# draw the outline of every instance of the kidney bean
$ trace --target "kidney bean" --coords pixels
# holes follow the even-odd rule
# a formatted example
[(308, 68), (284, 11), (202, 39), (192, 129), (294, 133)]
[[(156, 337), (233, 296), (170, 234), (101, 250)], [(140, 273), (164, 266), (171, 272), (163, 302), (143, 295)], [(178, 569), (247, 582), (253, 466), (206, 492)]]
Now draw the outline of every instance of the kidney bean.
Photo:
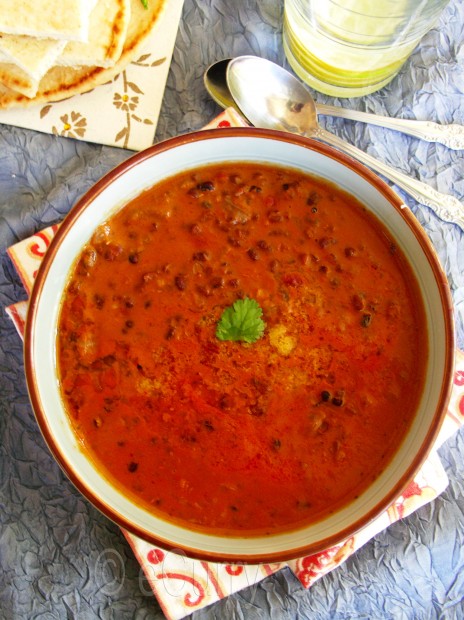
[(274, 259), (270, 262), (269, 267), (270, 271), (273, 273), (274, 273), (280, 268), (281, 264), (279, 260), (275, 259)]
[(224, 279), (220, 276), (215, 276), (211, 281), (211, 286), (216, 289), (218, 288), (222, 288), (224, 285)]
[(254, 388), (260, 395), (264, 395), (268, 393), (270, 389), (270, 387), (268, 383), (256, 377), (253, 377), (250, 382), (251, 384)]
[(368, 327), (370, 324), (372, 319), (372, 315), (368, 313), (366, 313), (362, 315), (361, 321), (361, 325), (364, 327)]
[(198, 293), (204, 297), (208, 297), (212, 296), (212, 291), (210, 287), (205, 285), (198, 285), (197, 288)]
[(167, 330), (165, 334), (165, 339), (170, 340), (175, 336), (175, 327), (172, 325), (170, 325)]
[(237, 239), (231, 236), (230, 235), (227, 239), (228, 243), (233, 247), (241, 247), (241, 242)]
[(296, 180), (289, 183), (289, 182), (282, 184), (282, 189), (285, 191), (287, 191), (292, 188), (299, 187), (300, 184), (298, 180)]
[(320, 433), (328, 430), (328, 424), (326, 420), (326, 413), (320, 410), (316, 410), (311, 413), (309, 418), (310, 422), (310, 428), (313, 433)]
[(219, 405), (220, 409), (224, 410), (228, 410), (232, 409), (233, 405), (233, 401), (232, 397), (228, 394), (224, 393), (220, 398), (219, 401)]
[(259, 260), (259, 255), (257, 251), (253, 248), (250, 248), (247, 252), (247, 253), (249, 257), (252, 261), (256, 261)]
[(210, 257), (209, 253), (206, 251), (199, 251), (194, 253), (192, 257), (194, 261), (198, 261), (203, 262), (207, 261), (211, 258)]
[(97, 308), (102, 309), (104, 305), (105, 301), (105, 297), (97, 293), (97, 294), (94, 295), (94, 301)]
[(97, 228), (95, 232), (92, 237), (92, 243), (95, 245), (99, 244), (102, 245), (107, 243), (110, 235), (111, 229), (108, 224), (103, 224)]
[(89, 248), (84, 251), (81, 259), (82, 263), (87, 269), (91, 269), (95, 264), (97, 259), (97, 253), (94, 248), (89, 247)]
[(359, 311), (363, 309), (365, 305), (364, 301), (361, 295), (359, 294), (354, 294), (351, 299), (352, 303), (354, 309)]
[(197, 223), (195, 223), (190, 226), (190, 230), (191, 234), (196, 235), (198, 235), (202, 233), (202, 229), (200, 225)]
[(187, 283), (187, 281), (184, 275), (177, 275), (175, 278), (175, 284), (178, 290), (182, 291), (186, 289)]
[[(312, 191), (309, 195), (306, 201), (307, 206), (317, 205), (320, 199), (319, 195), (316, 191)], [(316, 208), (313, 212), (317, 212)]]
[(123, 248), (120, 245), (111, 243), (107, 245), (102, 249), (102, 255), (105, 260), (112, 262), (116, 260), (123, 252)]
[(283, 283), (288, 286), (293, 287), (298, 287), (302, 285), (303, 281), (302, 277), (297, 274), (285, 274), (283, 278)]
[(198, 184), (197, 187), (200, 191), (213, 191), (215, 188), (214, 183), (211, 181), (207, 181)]
[(264, 409), (259, 405), (256, 403), (249, 406), (249, 410), (251, 415), (255, 417), (260, 417), (264, 415), (265, 413)]
[(285, 219), (284, 218), (283, 214), (279, 211), (274, 209), (269, 211), (268, 210), (267, 217), (270, 223), (277, 223), (281, 222)]
[(318, 240), (318, 242), (319, 246), (323, 249), (331, 245), (333, 245), (337, 243), (336, 239), (332, 237), (323, 237)]
[(271, 248), (267, 242), (268, 241), (263, 240), (259, 240), (256, 245), (257, 245), (259, 249), (266, 251), (270, 251), (271, 249)]

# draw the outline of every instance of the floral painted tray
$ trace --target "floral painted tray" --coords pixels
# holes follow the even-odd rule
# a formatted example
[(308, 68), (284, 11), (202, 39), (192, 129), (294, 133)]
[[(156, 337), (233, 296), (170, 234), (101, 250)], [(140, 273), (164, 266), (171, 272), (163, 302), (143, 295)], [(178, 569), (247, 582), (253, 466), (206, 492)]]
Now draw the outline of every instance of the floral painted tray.
[(183, 0), (170, 0), (167, 5), (159, 21), (154, 28), (138, 56), (108, 83), (98, 86), (89, 92), (56, 102), (39, 104), (25, 108), (19, 108), (0, 110), (0, 123), (31, 129), (55, 135), (134, 150), (141, 150), (150, 146), (153, 142), (183, 4)]

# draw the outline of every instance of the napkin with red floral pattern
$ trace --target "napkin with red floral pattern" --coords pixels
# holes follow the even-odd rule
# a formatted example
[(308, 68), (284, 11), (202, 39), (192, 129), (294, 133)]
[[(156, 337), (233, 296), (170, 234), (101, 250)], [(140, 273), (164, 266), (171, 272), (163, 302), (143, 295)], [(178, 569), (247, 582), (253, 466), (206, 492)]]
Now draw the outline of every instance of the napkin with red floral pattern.
[[(148, 581), (168, 620), (178, 620), (237, 591), (257, 583), (267, 576), (287, 566), (292, 570), (305, 588), (309, 588), (313, 583), (345, 561), (352, 554), (377, 534), (396, 521), (407, 516), (442, 493), (448, 484), (448, 480), (437, 453), (438, 447), (464, 424), (464, 353), (457, 350), (453, 387), (447, 414), (433, 450), (414, 479), (400, 496), (384, 513), (355, 535), (320, 553), (286, 562), (254, 565), (231, 565), (197, 560), (153, 545), (123, 530), (124, 534), (140, 564)], [(38, 267), (59, 226), (55, 225), (45, 229), (9, 248), (8, 253), (21, 279), (27, 294), (30, 295)], [(21, 301), (5, 309), (22, 337), (27, 310), (27, 301)], [(212, 121), (206, 128), (246, 125), (243, 120), (233, 109), (228, 109)]]

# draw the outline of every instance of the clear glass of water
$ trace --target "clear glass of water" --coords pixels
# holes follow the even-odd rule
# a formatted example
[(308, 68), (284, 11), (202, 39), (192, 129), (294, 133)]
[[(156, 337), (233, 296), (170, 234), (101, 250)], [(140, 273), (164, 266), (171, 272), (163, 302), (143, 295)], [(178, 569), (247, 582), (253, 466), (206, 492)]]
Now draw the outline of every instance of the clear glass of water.
[(421, 39), (435, 24), (449, 0), (285, 0), (283, 39), (286, 56), (295, 73), (309, 85), (320, 92), (339, 97), (353, 97), (365, 95), (383, 87), (395, 76)]

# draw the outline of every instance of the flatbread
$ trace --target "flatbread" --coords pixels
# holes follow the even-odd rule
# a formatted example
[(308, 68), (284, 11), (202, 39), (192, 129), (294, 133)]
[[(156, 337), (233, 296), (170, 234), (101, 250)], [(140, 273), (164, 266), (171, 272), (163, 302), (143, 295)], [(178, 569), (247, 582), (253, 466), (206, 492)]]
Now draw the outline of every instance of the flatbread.
[(58, 4), (55, 0), (18, 0), (14, 3), (9, 0), (0, 0), (0, 32), (8, 34), (17, 34), (43, 38), (51, 38), (65, 40), (86, 41), (88, 34), (88, 20), (90, 12), (95, 4), (95, 0), (64, 0)]
[(0, 34), (0, 61), (17, 65), (21, 69), (33, 78), (39, 81), (55, 62), (66, 46), (66, 41), (62, 41), (50, 39), (38, 39), (34, 37), (19, 35)]
[(56, 101), (89, 91), (99, 85), (109, 81), (124, 69), (126, 65), (134, 59), (160, 17), (166, 4), (170, 0), (148, 0), (147, 10), (143, 6), (141, 0), (131, 0), (131, 14), (126, 38), (121, 56), (113, 66), (108, 68), (94, 66), (74, 68), (55, 66), (50, 69), (40, 82), (36, 95), (31, 98), (0, 83), (0, 108), (24, 107)]
[(9, 63), (2, 63), (0, 66), (0, 81), (3, 86), (14, 90), (28, 98), (32, 98), (36, 95), (39, 85), (39, 80), (32, 77), (22, 69), (15, 64)]
[(90, 16), (89, 38), (87, 43), (77, 42), (69, 42), (56, 60), (56, 64), (60, 66), (89, 66), (110, 67), (114, 65), (121, 55), (126, 37), (130, 20), (131, 6), (130, 0), (98, 0), (97, 4)]
[(70, 42), (19, 35), (0, 34), (0, 51), (5, 59), (0, 65), (0, 81), (3, 85), (32, 99), (37, 93), (40, 81), (53, 65), (73, 66), (97, 66), (112, 67), (121, 55), (127, 33), (130, 17), (130, 0), (99, 0), (89, 17), (89, 41), (86, 43), (74, 41)]

